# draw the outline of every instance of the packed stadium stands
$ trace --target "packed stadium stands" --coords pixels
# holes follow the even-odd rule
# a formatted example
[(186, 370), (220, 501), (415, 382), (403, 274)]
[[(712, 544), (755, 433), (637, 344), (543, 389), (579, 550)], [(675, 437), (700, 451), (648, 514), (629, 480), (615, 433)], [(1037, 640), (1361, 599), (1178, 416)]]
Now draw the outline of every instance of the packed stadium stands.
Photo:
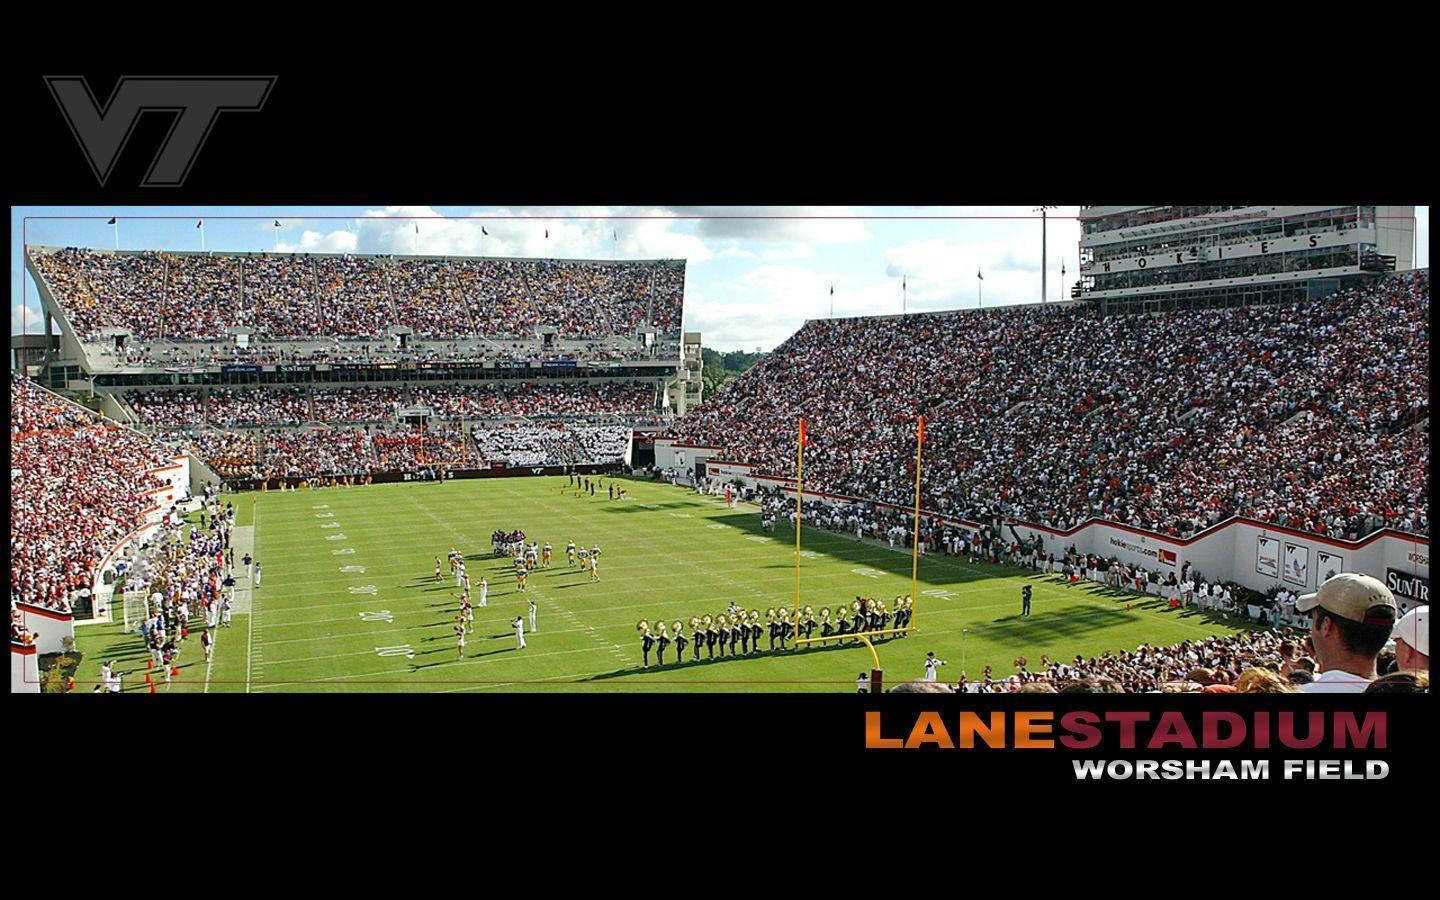
[[(105, 327), (125, 328), (140, 342), (211, 343), (224, 339), (232, 328), (252, 328), (261, 336), (280, 341), (377, 340), (399, 325), (430, 341), (507, 336), (533, 336), (538, 328), (550, 328), (564, 338), (590, 339), (632, 335), (649, 326), (662, 335), (679, 335), (684, 285), (684, 261), (622, 262), (268, 254), (185, 254), (151, 251), (124, 254), (72, 248), (49, 251), (31, 248), (36, 266), (83, 341), (99, 341)], [(126, 350), (152, 360), (195, 352), (171, 347)]]
[(499, 461), (511, 466), (547, 466), (581, 464), (611, 464), (623, 461), (632, 430), (625, 426), (543, 425), (511, 423), (492, 427), (477, 426), (471, 431), (479, 454), (488, 461)]
[(1107, 652), (1096, 656), (1056, 662), (1044, 656), (1033, 671), (1022, 657), (1012, 675), (993, 674), (988, 666), (979, 678), (960, 681), (956, 686), (961, 693), (1006, 693), (1040, 689), (1094, 693), (1192, 693), (1287, 693), (1297, 691), (1315, 669), (1314, 660), (1301, 654), (1305, 639), (1287, 628), (1207, 637), (1166, 646), (1143, 645), (1132, 651)]
[[(187, 390), (127, 391), (120, 397), (140, 426), (152, 428), (171, 442), (188, 447), (226, 478), (299, 477), (316, 474), (360, 474), (379, 471), (414, 471), (430, 464), (462, 469), (483, 462), (534, 465), (609, 464), (623, 460), (630, 435), (628, 424), (656, 416), (656, 385), (641, 381), (590, 382), (566, 381), (496, 382), (473, 384), (417, 384), (413, 386), (306, 387)], [(397, 415), (404, 408), (429, 410), (430, 428), (398, 426)], [(461, 426), (464, 421), (491, 423), (468, 434)], [(532, 420), (565, 420), (571, 427), (538, 425)]]
[(38, 387), (26, 379), (11, 376), (11, 599), (68, 610), (79, 591), (89, 592), (95, 571), (105, 552), (138, 527), (151, 503), (145, 494), (160, 484), (147, 473), (168, 463), (168, 450), (149, 437), (109, 422)]
[(1183, 538), (1235, 514), (1332, 537), (1357, 538), (1383, 527), (1428, 532), (1428, 271), (1386, 277), (1323, 299), (1286, 305), (1105, 316), (1095, 306), (1016, 307), (984, 311), (811, 321), (748, 373), (670, 429), (679, 442), (722, 448), (724, 460), (753, 464), (763, 474), (794, 478), (796, 418), (805, 416), (811, 444), (804, 459), (808, 488), (908, 506), (913, 492), (914, 421), (922, 413), (928, 422), (922, 505), (945, 514), (976, 520), (1002, 515), (1063, 530), (1096, 517)]

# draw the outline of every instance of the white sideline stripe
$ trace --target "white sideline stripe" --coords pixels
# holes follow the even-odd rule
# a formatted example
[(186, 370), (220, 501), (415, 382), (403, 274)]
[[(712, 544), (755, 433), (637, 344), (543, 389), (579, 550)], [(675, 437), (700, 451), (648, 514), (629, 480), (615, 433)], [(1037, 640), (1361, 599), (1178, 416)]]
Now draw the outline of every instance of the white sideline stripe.
[[(247, 618), (247, 641), (246, 694), (251, 692), (252, 671), (254, 656), (254, 630), (258, 605), (252, 592), (249, 614)], [(260, 512), (260, 497), (258, 494), (253, 500), (252, 515), (253, 525), (252, 540), (258, 544), (258, 531)], [(258, 555), (253, 558), (258, 560)]]
[(576, 678), (596, 673), (581, 672), (555, 676), (532, 680), (491, 683), (449, 689), (432, 692), (436, 693), (454, 693), (478, 690), (482, 690), (513, 686), (519, 684), (531, 684)]

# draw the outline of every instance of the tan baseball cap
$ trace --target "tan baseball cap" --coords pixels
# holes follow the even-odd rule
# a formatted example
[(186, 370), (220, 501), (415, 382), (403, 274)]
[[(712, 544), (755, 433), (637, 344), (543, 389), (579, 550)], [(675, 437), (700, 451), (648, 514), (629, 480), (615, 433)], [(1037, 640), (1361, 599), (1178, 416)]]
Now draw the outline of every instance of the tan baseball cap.
[(1339, 617), (1364, 624), (1392, 626), (1398, 616), (1398, 606), (1393, 594), (1385, 584), (1371, 576), (1355, 573), (1339, 573), (1324, 582), (1316, 592), (1302, 595), (1296, 600), (1296, 611), (1309, 612), (1318, 606)]

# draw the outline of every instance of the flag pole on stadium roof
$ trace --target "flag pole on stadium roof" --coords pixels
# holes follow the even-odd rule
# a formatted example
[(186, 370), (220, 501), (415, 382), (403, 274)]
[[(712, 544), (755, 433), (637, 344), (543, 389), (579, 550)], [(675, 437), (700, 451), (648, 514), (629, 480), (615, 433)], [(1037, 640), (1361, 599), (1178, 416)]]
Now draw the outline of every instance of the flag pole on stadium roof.
[(118, 217), (111, 217), (107, 224), (113, 227), (114, 235), (114, 248), (116, 251), (120, 250), (118, 228)]
[[(801, 536), (803, 500), (803, 449), (806, 443), (805, 419), (799, 418), (797, 454), (796, 497), (795, 538), (795, 609), (799, 610), (800, 596), (800, 580)], [(795, 620), (795, 640), (799, 641), (798, 616)]]
[(833, 282), (830, 285), (829, 293), (830, 297), (830, 317), (834, 319), (834, 287)]
[(278, 246), (279, 232), (281, 228), (281, 223), (277, 218), (274, 222), (274, 229), (275, 227), (274, 237), (275, 248), (278, 253)]
[(1064, 290), (1065, 286), (1065, 279), (1066, 271), (1064, 262), (1062, 256), (1061, 269), (1061, 280), (1059, 288), (1060, 292), (1060, 295), (1058, 299), (1062, 301), (1066, 299)]
[(977, 303), (980, 308), (983, 308), (983, 272), (977, 267)]
[(910, 598), (912, 605), (918, 594), (918, 563), (920, 512), (921, 456), (925, 434), (925, 421), (922, 414), (917, 421), (917, 440), (914, 515), (914, 532), (912, 558), (912, 591)]
[(1041, 268), (1042, 280), (1042, 303), (1048, 302), (1047, 277), (1048, 273), (1046, 256), (1047, 240), (1047, 210), (1056, 207), (1052, 206), (1042, 206), (1035, 209), (1042, 214), (1042, 264)]
[(200, 233), (200, 241), (202, 253), (206, 251), (203, 224), (203, 218), (197, 222), (197, 229)]

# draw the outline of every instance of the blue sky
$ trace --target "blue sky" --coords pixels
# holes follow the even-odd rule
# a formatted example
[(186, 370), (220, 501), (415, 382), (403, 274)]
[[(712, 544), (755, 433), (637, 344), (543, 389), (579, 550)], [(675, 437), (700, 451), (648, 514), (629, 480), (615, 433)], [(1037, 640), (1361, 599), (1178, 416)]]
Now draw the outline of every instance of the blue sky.
[[(116, 235), (105, 220), (118, 215), (120, 246), (125, 249), (201, 249), (197, 219), (205, 219), (204, 240), (208, 250), (403, 253), (608, 259), (687, 258), (686, 329), (703, 331), (705, 345), (720, 350), (774, 348), (809, 318), (829, 315), (832, 283), (835, 315), (869, 315), (901, 312), (903, 278), (908, 310), (954, 309), (977, 306), (977, 268), (984, 272), (984, 305), (1039, 301), (1041, 289), (1041, 222), (1031, 207), (317, 207), (12, 207), (12, 333), (41, 330), (34, 288), (23, 268), (23, 243), (112, 248)], [(1078, 239), (1077, 206), (1053, 209), (1048, 222), (1048, 299), (1060, 299), (1062, 261), (1067, 285), (1075, 279)], [(1428, 266), (1428, 207), (1417, 207), (1417, 266)], [(28, 310), (22, 310), (22, 292), (29, 298)]]

